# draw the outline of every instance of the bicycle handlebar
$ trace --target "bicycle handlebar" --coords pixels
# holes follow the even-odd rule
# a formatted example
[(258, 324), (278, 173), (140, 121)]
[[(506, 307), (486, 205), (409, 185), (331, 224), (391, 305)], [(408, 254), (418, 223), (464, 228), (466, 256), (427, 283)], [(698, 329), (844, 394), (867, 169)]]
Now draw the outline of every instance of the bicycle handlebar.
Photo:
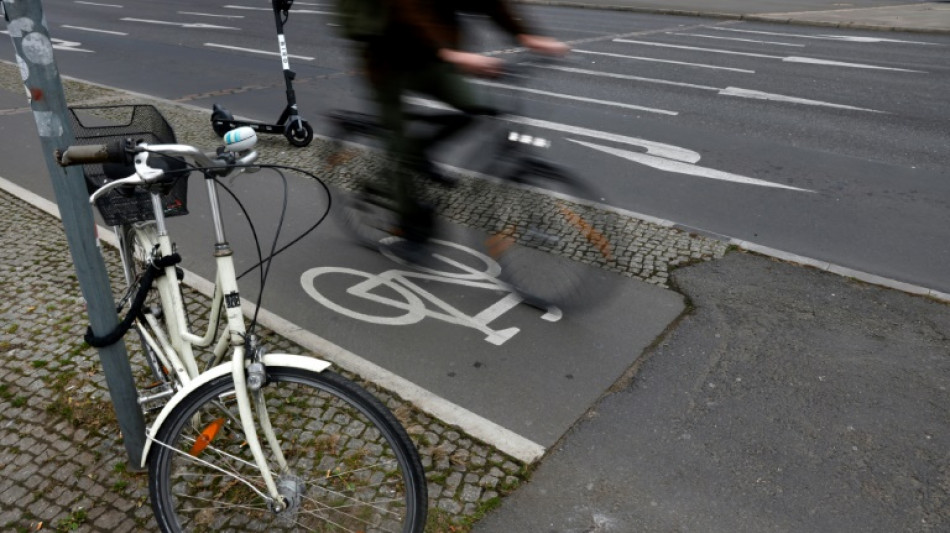
[[(105, 193), (117, 187), (155, 184), (160, 182), (165, 174), (164, 170), (153, 168), (147, 165), (148, 154), (156, 154), (169, 157), (183, 157), (191, 159), (199, 167), (220, 175), (225, 175), (235, 168), (249, 165), (256, 161), (258, 154), (253, 150), (247, 150), (243, 156), (238, 157), (232, 152), (222, 150), (212, 154), (205, 153), (193, 146), (182, 144), (155, 144), (141, 143), (130, 147), (131, 142), (127, 140), (95, 145), (71, 145), (64, 151), (57, 150), (55, 154), (56, 161), (62, 166), (103, 163), (135, 164), (135, 174), (106, 183), (97, 189), (90, 197), (90, 204), (94, 202)], [(239, 137), (232, 146), (238, 146), (236, 142), (242, 142), (240, 148), (250, 148), (256, 140), (256, 135)], [(133, 160), (131, 154), (136, 154)]]

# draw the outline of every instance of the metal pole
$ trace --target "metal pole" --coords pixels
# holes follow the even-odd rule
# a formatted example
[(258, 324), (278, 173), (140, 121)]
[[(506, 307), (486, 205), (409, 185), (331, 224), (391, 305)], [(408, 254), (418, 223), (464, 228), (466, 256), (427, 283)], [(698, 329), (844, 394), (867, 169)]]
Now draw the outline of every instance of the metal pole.
[[(28, 92), (65, 232), (88, 313), (93, 333), (101, 336), (113, 330), (118, 322), (107, 271), (97, 243), (94, 221), (81, 167), (61, 168), (52, 154), (76, 142), (68, 118), (66, 100), (40, 0), (2, 0), (9, 33), (12, 38), (20, 71)], [(137, 402), (137, 394), (125, 346), (120, 342), (99, 350), (99, 355), (130, 463), (130, 468), (139, 468), (145, 437), (144, 418)]]

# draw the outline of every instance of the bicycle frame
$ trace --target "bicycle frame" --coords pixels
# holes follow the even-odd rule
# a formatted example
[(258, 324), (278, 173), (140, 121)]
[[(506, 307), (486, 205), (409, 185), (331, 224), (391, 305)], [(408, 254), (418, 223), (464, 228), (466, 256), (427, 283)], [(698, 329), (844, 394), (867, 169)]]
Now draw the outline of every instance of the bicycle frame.
[[(149, 317), (149, 328), (139, 327), (140, 332), (152, 348), (173, 369), (181, 387), (170, 399), (146, 433), (146, 442), (142, 457), (142, 466), (145, 466), (155, 436), (168, 416), (189, 393), (210, 380), (231, 373), (234, 383), (240, 421), (247, 443), (267, 487), (269, 497), (276, 512), (280, 510), (282, 501), (271, 470), (266, 461), (257, 429), (259, 425), (279, 467), (286, 471), (287, 464), (270, 423), (259, 388), (249, 391), (246, 369), (248, 363), (246, 345), (246, 330), (233, 260), (233, 253), (226, 240), (215, 183), (213, 179), (205, 179), (215, 231), (216, 284), (207, 333), (202, 338), (190, 332), (179, 282), (174, 266), (165, 266), (165, 274), (156, 281), (163, 309), (169, 339), (163, 338), (162, 327), (154, 317)], [(234, 350), (230, 364), (222, 364), (204, 372), (199, 371), (192, 346), (206, 347), (210, 345), (217, 331), (217, 325), (222, 305), (225, 311), (227, 329), (219, 338), (214, 350), (213, 364), (218, 363), (228, 347)], [(152, 188), (150, 192), (154, 217), (157, 234), (157, 247), (162, 257), (175, 253), (167, 228), (160, 193)], [(269, 354), (260, 358), (263, 365), (306, 367), (319, 373), (331, 365), (321, 360), (286, 354)], [(143, 241), (148, 241), (145, 230), (139, 227), (134, 229)], [(126, 265), (126, 275), (130, 276), (130, 266)], [(255, 426), (254, 410), (258, 416)]]

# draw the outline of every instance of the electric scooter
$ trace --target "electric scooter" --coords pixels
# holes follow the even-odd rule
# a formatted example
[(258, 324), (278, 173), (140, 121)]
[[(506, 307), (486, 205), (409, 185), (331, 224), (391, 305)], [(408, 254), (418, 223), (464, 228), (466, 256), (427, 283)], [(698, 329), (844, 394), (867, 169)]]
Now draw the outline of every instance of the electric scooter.
[(283, 74), (286, 86), (287, 104), (276, 124), (235, 120), (232, 114), (220, 104), (214, 104), (211, 119), (213, 129), (217, 135), (223, 137), (225, 133), (239, 127), (247, 126), (259, 133), (284, 135), (291, 144), (298, 147), (303, 147), (309, 145), (313, 138), (313, 129), (310, 124), (299, 116), (297, 106), (295, 94), (292, 83), (297, 74), (290, 70), (287, 48), (283, 30), (284, 25), (288, 19), (293, 0), (272, 0), (272, 4), (276, 23), (278, 41), (283, 70)]

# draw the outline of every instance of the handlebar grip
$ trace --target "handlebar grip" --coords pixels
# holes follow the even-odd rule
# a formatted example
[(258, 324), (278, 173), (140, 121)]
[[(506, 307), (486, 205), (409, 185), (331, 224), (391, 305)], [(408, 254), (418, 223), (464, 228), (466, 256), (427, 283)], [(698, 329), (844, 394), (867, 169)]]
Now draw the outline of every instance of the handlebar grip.
[(55, 156), (58, 163), (63, 167), (74, 165), (112, 162), (113, 163), (123, 163), (127, 162), (127, 155), (122, 142), (114, 142), (108, 144), (86, 145), (74, 145), (69, 147), (63, 152), (57, 150)]

